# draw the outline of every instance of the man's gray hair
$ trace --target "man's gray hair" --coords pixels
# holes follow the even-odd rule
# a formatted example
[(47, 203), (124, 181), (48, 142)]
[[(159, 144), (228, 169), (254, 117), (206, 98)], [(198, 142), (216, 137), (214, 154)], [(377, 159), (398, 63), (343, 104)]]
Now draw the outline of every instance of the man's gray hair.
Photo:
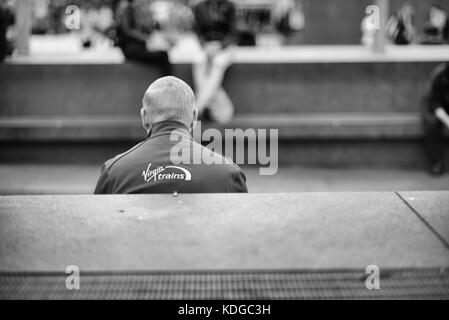
[(193, 111), (195, 108), (195, 96), (193, 91), (189, 85), (183, 81), (173, 76), (167, 76), (159, 79), (152, 83), (145, 93), (143, 100), (143, 106), (148, 113), (152, 124), (164, 121), (178, 121), (183, 123), (188, 126), (190, 125), (193, 119)]

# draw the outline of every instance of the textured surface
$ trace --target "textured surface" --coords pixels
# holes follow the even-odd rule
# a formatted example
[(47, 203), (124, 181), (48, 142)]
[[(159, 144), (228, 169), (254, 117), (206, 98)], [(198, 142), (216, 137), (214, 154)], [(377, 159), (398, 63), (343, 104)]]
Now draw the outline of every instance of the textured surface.
[(441, 267), (449, 265), (449, 252), (439, 240), (394, 193), (350, 193), (312, 194), (195, 195), (111, 196), (56, 196), (0, 197), (0, 271), (63, 271), (69, 265), (78, 265), (83, 271), (128, 270), (164, 271), (169, 270), (225, 270), (362, 268), (374, 264), (380, 267)]
[[(274, 115), (253, 113), (238, 116), (228, 124), (201, 123), (201, 131), (211, 128), (220, 130), (224, 134), (224, 129), (240, 129), (244, 130), (261, 128), (266, 130), (273, 129), (279, 130), (279, 139), (326, 139), (330, 140), (339, 139), (407, 139), (420, 138), (423, 134), (421, 120), (418, 113), (389, 113), (381, 114), (369, 113), (307, 114), (303, 113), (293, 114), (278, 114)], [(34, 116), (0, 117), (0, 141), (89, 141), (141, 140), (144, 134), (138, 114), (133, 114), (110, 117), (94, 116), (38, 117)]]
[(449, 194), (446, 192), (402, 192), (400, 194), (409, 205), (413, 207), (422, 219), (427, 223), (444, 239), (447, 244), (449, 244)]
[[(224, 86), (235, 105), (236, 114), (259, 113), (267, 113), (326, 112), (330, 113), (347, 112), (418, 112), (429, 74), (440, 62), (375, 62), (353, 63), (317, 63), (281, 63), (237, 64), (230, 67), (225, 78)], [(136, 64), (125, 63), (117, 65), (0, 65), (0, 98), (0, 116), (36, 115), (45, 116), (84, 115), (118, 115), (138, 112), (143, 94), (150, 83), (160, 76), (155, 69)], [(189, 65), (176, 65), (174, 74), (191, 84), (191, 69)]]
[[(368, 140), (361, 139), (357, 140), (348, 139), (332, 140), (324, 139), (322, 140), (279, 140), (279, 164), (292, 166), (321, 167), (332, 169), (374, 168), (379, 169), (385, 168), (394, 169), (418, 169), (424, 172), (427, 168), (427, 160), (423, 148), (422, 140)], [(139, 142), (137, 141), (95, 141), (86, 142), (47, 142), (43, 143), (31, 142), (20, 143), (12, 141), (0, 144), (0, 163), (19, 164), (70, 164), (74, 165), (89, 164), (102, 165), (104, 161), (124, 152)], [(446, 157), (446, 163), (449, 168), (449, 157)], [(446, 150), (449, 155), (449, 143), (447, 143)], [(414, 190), (428, 190), (420, 188)]]
[(80, 274), (80, 290), (67, 290), (65, 284), (66, 275), (48, 274), (0, 274), (0, 299), (196, 299), (344, 299), (449, 299), (449, 270), (431, 269), (420, 270), (382, 270), (380, 274), (380, 290), (367, 290), (366, 285), (367, 274), (362, 270), (338, 271), (317, 271), (311, 272), (299, 271), (277, 272), (231, 272), (209, 273), (114, 273)]

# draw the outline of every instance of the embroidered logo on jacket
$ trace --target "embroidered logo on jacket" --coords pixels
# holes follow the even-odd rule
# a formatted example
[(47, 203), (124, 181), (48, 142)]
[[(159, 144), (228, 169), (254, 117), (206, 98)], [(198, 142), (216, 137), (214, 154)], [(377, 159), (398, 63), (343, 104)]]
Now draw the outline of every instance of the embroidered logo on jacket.
[[(191, 173), (186, 169), (181, 167), (175, 166), (161, 166), (154, 168), (156, 169), (151, 169), (152, 163), (149, 163), (147, 170), (143, 171), (142, 175), (145, 181), (146, 182), (164, 180), (180, 180), (191, 181)], [(164, 173), (168, 169), (173, 169), (179, 172)]]

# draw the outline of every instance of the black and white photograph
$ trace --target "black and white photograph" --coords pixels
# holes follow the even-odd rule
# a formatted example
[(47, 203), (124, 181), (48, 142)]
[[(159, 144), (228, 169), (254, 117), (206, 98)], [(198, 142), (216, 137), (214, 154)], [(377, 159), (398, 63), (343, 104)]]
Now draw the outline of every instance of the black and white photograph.
[(285, 308), (299, 315), (302, 300), (449, 300), (449, 0), (0, 0), (0, 302), (15, 300), (142, 300), (162, 312), (162, 319), (207, 319), (278, 318)]

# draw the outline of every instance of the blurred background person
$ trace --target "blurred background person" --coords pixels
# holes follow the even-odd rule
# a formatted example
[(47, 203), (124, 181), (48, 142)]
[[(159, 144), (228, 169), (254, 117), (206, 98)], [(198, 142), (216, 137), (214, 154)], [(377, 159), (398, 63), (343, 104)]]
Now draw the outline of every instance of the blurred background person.
[(169, 75), (172, 73), (168, 53), (172, 45), (169, 40), (158, 31), (158, 26), (155, 24), (147, 1), (129, 0), (123, 2), (118, 15), (118, 25), (117, 30), (118, 44), (127, 60), (131, 60), (159, 66), (164, 75)]
[(150, 6), (153, 18), (159, 30), (164, 33), (167, 38), (173, 44), (177, 42), (181, 38), (187, 34), (187, 32), (192, 32), (194, 18), (192, 11), (189, 6), (178, 0), (158, 0), (152, 2)]
[(197, 93), (197, 106), (202, 119), (224, 123), (228, 122), (232, 119), (234, 112), (234, 105), (222, 86), (224, 75), (231, 62), (232, 56), (232, 48), (236, 41), (236, 9), (233, 3), (228, 0), (205, 0), (193, 5), (193, 11), (195, 20), (194, 29), (200, 43), (202, 50), (202, 56), (198, 58), (193, 68), (193, 76)]
[(433, 175), (441, 175), (445, 172), (444, 161), (444, 148), (445, 144), (444, 131), (445, 128), (449, 129), (449, 62), (437, 67), (432, 73), (430, 79), (428, 92), (424, 100), (422, 114), (425, 133), (425, 144), (430, 162), (430, 173)]
[(66, 10), (68, 6), (75, 5), (82, 8), (82, 0), (31, 0), (32, 10), (32, 34), (37, 34), (41, 35), (46, 34), (64, 34), (69, 32), (65, 24), (66, 14)]
[(32, 34), (45, 34), (51, 27), (50, 22), (48, 18), (49, 14), (49, 6), (50, 0), (36, 0), (32, 2), (33, 6), (32, 27)]
[(373, 48), (373, 47), (375, 43), (376, 32), (377, 32), (375, 24), (373, 24), (373, 19), (371, 15), (367, 15), (362, 19), (361, 26), (362, 37), (361, 40), (361, 44), (369, 48)]
[(305, 17), (301, 1), (295, 0), (279, 0), (274, 2), (273, 15), (274, 25), (277, 32), (283, 36), (283, 45), (297, 45), (303, 43), (303, 35), (305, 27)]
[(81, 34), (83, 47), (88, 48), (103, 43), (110, 42), (107, 34), (114, 24), (112, 7), (110, 2), (99, 0), (88, 1), (84, 0), (81, 5)]
[(423, 34), (419, 37), (419, 41), (418, 42), (423, 45), (442, 45), (446, 44), (446, 42), (441, 36), (439, 29), (430, 23), (425, 23), (423, 27)]
[(387, 23), (387, 34), (392, 42), (397, 45), (407, 45), (412, 43), (414, 39), (416, 32), (414, 25), (414, 9), (410, 4), (406, 3), (394, 14), (390, 18)]
[(449, 43), (449, 20), (447, 12), (442, 8), (439, 6), (435, 4), (431, 6), (430, 11), (430, 19), (429, 24), (437, 30), (437, 36), (440, 40), (441, 42), (445, 43)]
[(7, 0), (0, 0), (0, 64), (4, 61), (7, 56), (12, 54), (13, 48), (12, 42), (10, 40), (9, 33), (10, 27), (14, 25), (15, 21), (15, 15), (12, 7)]
[(59, 34), (67, 32), (67, 28), (65, 27), (64, 22), (63, 23), (66, 7), (71, 4), (66, 0), (52, 0), (49, 2), (48, 9), (49, 15), (50, 31), (55, 34)]

